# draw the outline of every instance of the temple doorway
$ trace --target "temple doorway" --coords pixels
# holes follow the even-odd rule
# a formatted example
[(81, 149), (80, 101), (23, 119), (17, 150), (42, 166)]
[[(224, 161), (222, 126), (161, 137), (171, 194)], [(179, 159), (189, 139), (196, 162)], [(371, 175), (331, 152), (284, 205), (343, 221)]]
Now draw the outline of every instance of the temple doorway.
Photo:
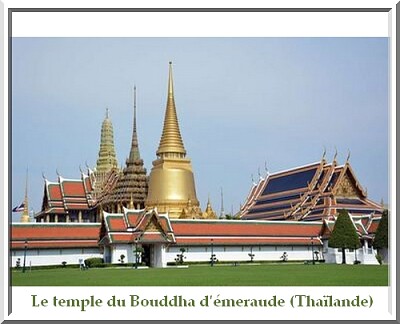
[(154, 253), (152, 245), (144, 244), (146, 245), (142, 245), (143, 249), (142, 258), (142, 262), (145, 266), (152, 267), (154, 266), (153, 262), (153, 253)]

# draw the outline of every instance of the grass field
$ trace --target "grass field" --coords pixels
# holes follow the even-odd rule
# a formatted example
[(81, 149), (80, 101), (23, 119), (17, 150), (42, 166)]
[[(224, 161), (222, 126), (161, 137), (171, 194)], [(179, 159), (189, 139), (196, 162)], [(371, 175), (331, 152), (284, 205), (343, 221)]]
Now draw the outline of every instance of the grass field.
[(84, 271), (74, 268), (40, 270), (35, 270), (24, 272), (12, 270), (12, 286), (388, 286), (388, 266), (320, 264), (314, 265), (292, 264), (272, 264), (250, 265), (243, 264), (238, 266), (226, 265), (218, 265), (214, 267), (196, 265), (185, 268), (176, 268), (158, 269), (154, 268), (137, 270), (130, 268), (94, 268)]

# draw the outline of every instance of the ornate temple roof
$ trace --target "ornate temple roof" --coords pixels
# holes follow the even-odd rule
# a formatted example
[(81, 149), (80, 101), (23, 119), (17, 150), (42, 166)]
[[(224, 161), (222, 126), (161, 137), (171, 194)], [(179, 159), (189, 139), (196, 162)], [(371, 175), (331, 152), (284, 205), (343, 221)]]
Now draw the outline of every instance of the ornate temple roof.
[(156, 210), (131, 210), (124, 208), (124, 212), (121, 214), (111, 214), (104, 211), (104, 222), (106, 227), (107, 233), (105, 237), (103, 237), (100, 243), (132, 243), (136, 240), (141, 243), (145, 242), (148, 243), (175, 243), (175, 236), (174, 236), (170, 221), (167, 215), (158, 214)]
[[(104, 212), (103, 224), (97, 223), (16, 223), (11, 226), (11, 241), (13, 249), (23, 249), (26, 239), (30, 248), (95, 247), (99, 244), (134, 243), (162, 243), (184, 245), (274, 245), (322, 245), (322, 240), (328, 239), (333, 230), (336, 218), (307, 222), (289, 221), (219, 220), (193, 220), (171, 219), (165, 214), (159, 214), (156, 209), (147, 210), (143, 209), (137, 210), (124, 208), (122, 213), (110, 213)], [(372, 215), (358, 216), (350, 215), (353, 224), (360, 238), (370, 239), (374, 236), (381, 217), (376, 217)], [(105, 229), (104, 234), (100, 240), (102, 225)]]
[(343, 165), (337, 165), (336, 159), (331, 163), (327, 163), (324, 157), (319, 162), (267, 175), (266, 179), (261, 179), (257, 184), (253, 184), (245, 203), (242, 207), (240, 214), (242, 219), (290, 220), (318, 220), (333, 217), (339, 209), (346, 209), (353, 215), (362, 215), (371, 214), (381, 215), (383, 208), (378, 204), (368, 199), (366, 192), (359, 183), (348, 161)]
[(323, 226), (323, 222), (298, 222), (276, 221), (204, 220), (183, 219), (169, 219), (167, 215), (158, 214), (157, 210), (130, 210), (124, 208), (124, 212), (120, 214), (104, 213), (104, 219), (108, 235), (102, 239), (102, 243), (134, 243), (136, 239), (138, 243), (157, 242), (163, 242), (176, 243), (180, 245), (201, 245), (208, 244), (233, 245), (237, 244), (252, 245), (301, 245), (322, 244), (320, 237)]
[(100, 233), (100, 223), (28, 223), (17, 223), (11, 225), (11, 244), (13, 249), (23, 249), (26, 241), (27, 241), (27, 248), (67, 248), (97, 247)]
[(136, 121), (136, 85), (134, 88), (134, 109), (133, 126), (131, 146), (129, 157), (126, 161), (126, 165), (119, 177), (114, 187), (109, 196), (104, 199), (104, 204), (117, 204), (131, 207), (138, 206), (143, 207), (147, 194), (148, 187), (147, 172), (143, 161), (140, 157), (139, 145), (138, 141)]
[(97, 204), (93, 197), (95, 178), (93, 171), (89, 169), (87, 174), (81, 173), (81, 179), (66, 179), (61, 176), (58, 176), (58, 182), (51, 182), (46, 179), (45, 178), (44, 193), (41, 212), (36, 216), (43, 214), (66, 214), (70, 210), (87, 210), (92, 208)]

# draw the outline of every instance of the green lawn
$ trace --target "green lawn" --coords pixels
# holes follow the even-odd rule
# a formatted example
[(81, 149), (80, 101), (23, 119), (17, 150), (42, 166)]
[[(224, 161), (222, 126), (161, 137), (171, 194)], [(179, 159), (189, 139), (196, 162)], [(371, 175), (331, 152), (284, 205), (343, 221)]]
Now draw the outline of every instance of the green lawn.
[(84, 271), (75, 268), (36, 270), (24, 272), (13, 270), (11, 274), (12, 278), (12, 285), (17, 286), (388, 286), (388, 266), (322, 264), (314, 265), (292, 264), (272, 264), (250, 265), (243, 264), (238, 266), (226, 265), (208, 266), (192, 265), (187, 268), (177, 268), (157, 269), (153, 268), (136, 270), (131, 268), (94, 268)]

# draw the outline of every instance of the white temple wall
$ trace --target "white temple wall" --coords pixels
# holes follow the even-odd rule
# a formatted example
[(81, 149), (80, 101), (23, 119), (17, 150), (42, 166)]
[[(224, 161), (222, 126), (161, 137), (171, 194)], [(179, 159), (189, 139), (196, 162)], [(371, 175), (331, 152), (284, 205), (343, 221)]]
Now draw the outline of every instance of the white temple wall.
[(134, 245), (130, 244), (114, 244), (110, 246), (111, 258), (111, 263), (121, 263), (120, 258), (121, 260), (121, 255), (124, 255), (125, 257), (123, 261), (125, 261), (122, 263), (134, 263), (135, 261)]
[[(26, 251), (26, 255), (25, 266), (27, 267), (31, 266), (52, 265), (61, 265), (64, 260), (67, 264), (79, 264), (79, 259), (85, 259), (95, 257), (103, 258), (99, 248), (64, 248), (62, 249), (30, 249)], [(12, 250), (11, 255), (11, 266), (15, 268), (17, 260), (19, 257), (21, 267), (23, 266), (24, 256), (24, 250)]]
[[(250, 253), (254, 254), (253, 262), (262, 261), (282, 261), (281, 257), (285, 251), (288, 257), (288, 261), (293, 261), (312, 260), (312, 252), (311, 247), (307, 246), (257, 246), (252, 249), (248, 246), (214, 246), (212, 252), (216, 257), (218, 261), (250, 261)], [(185, 257), (184, 262), (208, 262), (211, 258), (211, 246), (184, 246), (185, 250), (184, 255)], [(175, 259), (180, 252), (181, 246), (170, 246), (166, 252), (166, 262), (175, 262)], [(316, 251), (317, 247), (314, 247), (314, 251)]]
[[(369, 248), (365, 248), (364, 247), (357, 249), (355, 256), (355, 250), (346, 249), (346, 264), (353, 264), (356, 259), (361, 262), (361, 264), (375, 265), (379, 264), (376, 258), (376, 250)], [(325, 257), (327, 263), (333, 263), (342, 264), (342, 252), (338, 249), (332, 248), (328, 248)]]
[(166, 248), (164, 244), (154, 244), (153, 248), (153, 252), (152, 255), (153, 259), (151, 263), (153, 267), (162, 268), (167, 266), (167, 259)]

